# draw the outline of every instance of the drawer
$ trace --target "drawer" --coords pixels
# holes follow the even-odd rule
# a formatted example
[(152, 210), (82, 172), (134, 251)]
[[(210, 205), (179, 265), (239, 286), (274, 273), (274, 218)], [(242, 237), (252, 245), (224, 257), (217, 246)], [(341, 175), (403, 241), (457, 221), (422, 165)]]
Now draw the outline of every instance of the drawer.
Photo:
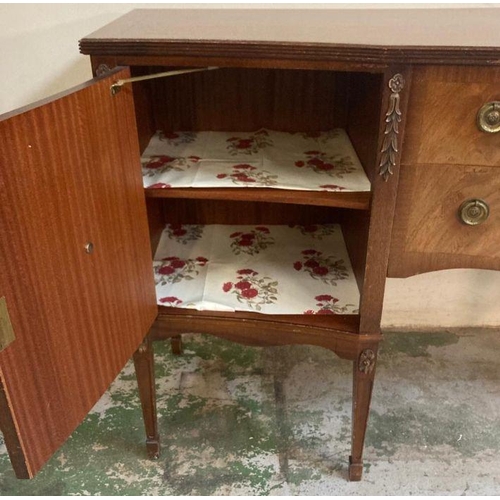
[[(395, 277), (401, 277), (439, 269), (454, 268), (475, 268), (500, 269), (500, 168), (491, 167), (444, 165), (406, 165), (401, 168), (396, 210), (392, 236), (389, 275)], [(469, 225), (478, 221), (473, 219), (482, 215), (483, 211), (489, 211), (487, 219), (475, 225)], [(468, 220), (469, 224), (465, 223), (462, 219)]]
[(500, 133), (487, 133), (480, 130), (477, 124), (477, 114), (481, 107), (487, 103), (500, 101), (500, 68), (462, 67), (431, 67), (414, 68), (408, 108), (408, 114), (402, 158), (403, 164), (446, 164), (500, 166)]

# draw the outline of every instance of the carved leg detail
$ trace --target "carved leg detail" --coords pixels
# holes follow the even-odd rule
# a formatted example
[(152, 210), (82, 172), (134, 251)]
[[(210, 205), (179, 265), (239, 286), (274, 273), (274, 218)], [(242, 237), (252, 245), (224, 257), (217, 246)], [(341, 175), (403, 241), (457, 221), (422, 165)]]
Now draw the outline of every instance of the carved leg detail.
[(178, 336), (171, 337), (171, 345), (172, 353), (175, 355), (182, 355), (183, 353), (183, 348), (182, 339), (181, 335), (176, 335)]
[(147, 336), (134, 354), (133, 358), (134, 362), (145, 427), (146, 433), (146, 446), (149, 457), (153, 459), (159, 458), (160, 450), (160, 445), (157, 422), (156, 399), (154, 368), (154, 356), (151, 339)]
[(374, 381), (376, 360), (377, 356), (377, 348), (363, 350), (353, 364), (353, 399), (352, 422), (352, 432), (351, 455), (349, 459), (349, 480), (354, 481), (360, 481), (362, 477), (363, 467), (363, 449), (368, 418), (369, 414), (372, 391)]

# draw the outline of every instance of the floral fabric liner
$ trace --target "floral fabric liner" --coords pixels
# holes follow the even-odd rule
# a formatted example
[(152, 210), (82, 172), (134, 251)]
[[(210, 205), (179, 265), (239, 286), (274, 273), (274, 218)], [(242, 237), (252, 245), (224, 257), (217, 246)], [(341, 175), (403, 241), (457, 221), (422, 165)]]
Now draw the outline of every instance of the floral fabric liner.
[(345, 131), (341, 128), (319, 133), (287, 133), (262, 129), (255, 132), (157, 132), (152, 138), (141, 159), (145, 188), (231, 187), (252, 187), (315, 191), (370, 191), (370, 183)]
[(287, 226), (281, 225), (256, 226), (200, 225), (168, 225), (163, 231), (154, 260), (154, 272), (158, 305), (202, 310), (223, 311), (250, 311), (268, 314), (357, 314), (359, 305), (359, 293), (341, 231), (340, 225)]

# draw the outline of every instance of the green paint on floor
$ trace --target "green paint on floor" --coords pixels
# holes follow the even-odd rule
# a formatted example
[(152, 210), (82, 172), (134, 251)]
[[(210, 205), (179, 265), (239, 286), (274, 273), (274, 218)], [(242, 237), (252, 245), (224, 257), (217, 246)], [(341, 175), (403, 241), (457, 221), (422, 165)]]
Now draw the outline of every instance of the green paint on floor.
[(428, 347), (441, 347), (454, 344), (458, 342), (459, 338), (456, 333), (448, 331), (437, 332), (430, 334), (425, 332), (411, 333), (386, 334), (384, 341), (381, 345), (381, 353), (393, 354), (398, 353), (404, 353), (412, 357), (424, 356), (429, 357), (430, 355), (428, 351)]
[(33, 481), (15, 479), (4, 445), (0, 442), (0, 495), (154, 495), (437, 494), (492, 494), (500, 492), (500, 364), (496, 361), (500, 350), (500, 334), (492, 331), (387, 334), (380, 357), (365, 451), (365, 481), (349, 484), (346, 476), (350, 442), (351, 364), (320, 348), (305, 346), (265, 348), (246, 347), (206, 336), (184, 335), (185, 355), (173, 357), (167, 343), (156, 343), (158, 406), (163, 455), (157, 461), (148, 460), (144, 444), (144, 433), (133, 368), (130, 362), (87, 418)]

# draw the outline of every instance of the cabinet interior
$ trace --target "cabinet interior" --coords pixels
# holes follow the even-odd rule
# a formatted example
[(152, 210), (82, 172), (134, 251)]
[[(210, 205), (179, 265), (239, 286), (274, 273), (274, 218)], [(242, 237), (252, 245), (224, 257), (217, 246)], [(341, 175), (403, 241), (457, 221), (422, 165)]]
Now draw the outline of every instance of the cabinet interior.
[[(156, 131), (193, 131), (254, 132), (261, 129), (293, 133), (310, 133), (340, 128), (345, 130), (369, 180), (375, 176), (381, 96), (381, 74), (371, 73), (277, 69), (222, 68), (218, 70), (157, 79), (135, 83), (133, 87), (140, 147), (142, 155)], [(165, 226), (194, 224), (203, 225), (221, 224), (230, 225), (296, 225), (307, 226), (339, 223), (361, 296), (365, 263), (369, 216), (369, 193), (344, 192), (334, 193), (294, 191), (248, 189), (186, 188), (146, 191), (146, 195), (153, 256)], [(133, 76), (152, 74), (178, 67), (132, 67)]]

